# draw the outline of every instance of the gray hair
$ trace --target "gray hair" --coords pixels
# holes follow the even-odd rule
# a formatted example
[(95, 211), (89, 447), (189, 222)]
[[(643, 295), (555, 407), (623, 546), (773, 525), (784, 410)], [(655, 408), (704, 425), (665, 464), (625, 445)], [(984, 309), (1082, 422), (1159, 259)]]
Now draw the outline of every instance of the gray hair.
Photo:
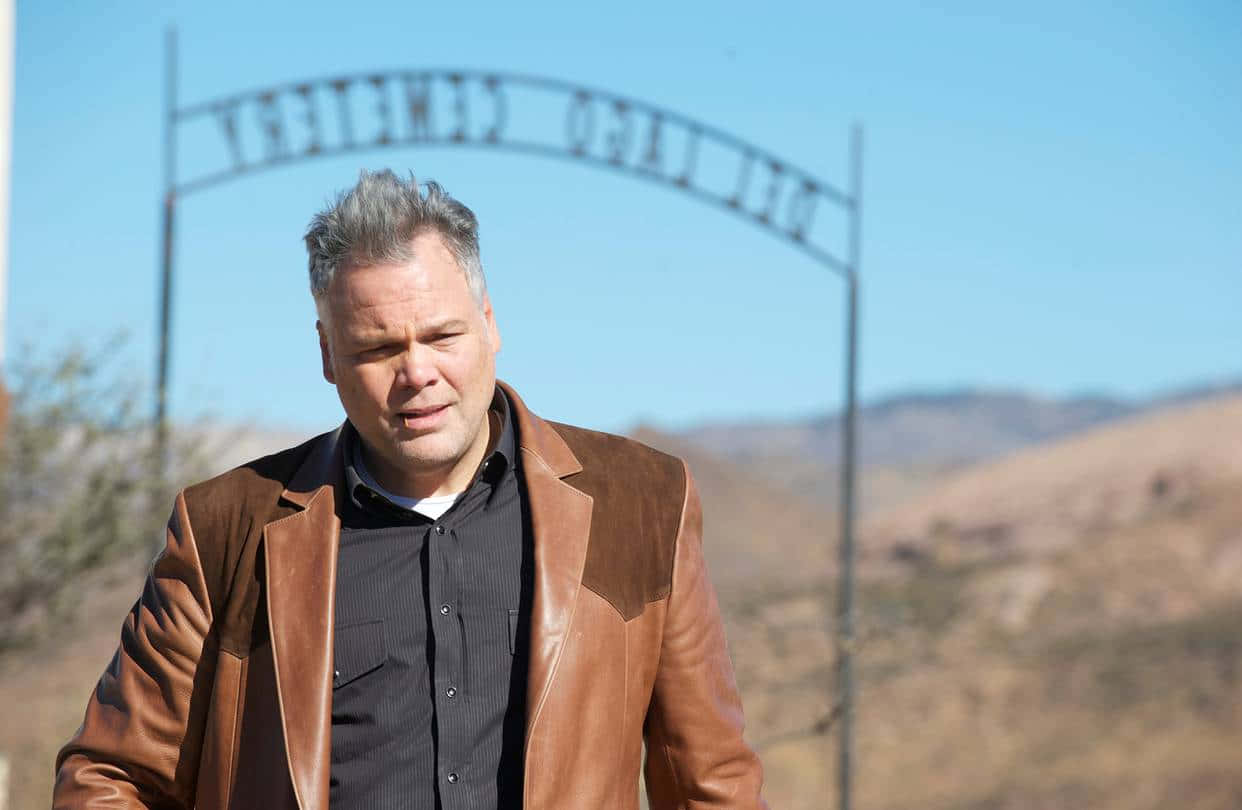
[(387, 169), (375, 172), (363, 170), (356, 185), (348, 191), (339, 193), (335, 202), (314, 216), (304, 238), (308, 253), (311, 292), (317, 303), (322, 301), (338, 269), (409, 262), (413, 257), (411, 242), (415, 236), (428, 231), (437, 233), (455, 258), (478, 305), (482, 308), (487, 293), (479, 252), (477, 218), (469, 208), (451, 196), (435, 181), (426, 182), (422, 194), (413, 173), (405, 181)]

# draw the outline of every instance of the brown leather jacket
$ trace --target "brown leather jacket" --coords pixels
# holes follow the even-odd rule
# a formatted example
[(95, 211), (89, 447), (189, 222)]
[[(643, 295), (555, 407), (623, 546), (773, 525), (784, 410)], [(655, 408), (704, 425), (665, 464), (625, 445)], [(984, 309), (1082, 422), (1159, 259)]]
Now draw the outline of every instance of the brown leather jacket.
[[(176, 807), (328, 810), (334, 586), (342, 467), (338, 430), (189, 488), (177, 496), (164, 550), (152, 564), (143, 592), (123, 624), (120, 646), (89, 701), (83, 725), (59, 754), (53, 807)], [(542, 421), (506, 386), (514, 408), (535, 544), (535, 575), (526, 730), (524, 802), (527, 810), (637, 809), (639, 770), (644, 770), (651, 808), (760, 808), (761, 764), (742, 738), (743, 718), (715, 597), (701, 555), (701, 512), (695, 487), (683, 462), (624, 438)]]

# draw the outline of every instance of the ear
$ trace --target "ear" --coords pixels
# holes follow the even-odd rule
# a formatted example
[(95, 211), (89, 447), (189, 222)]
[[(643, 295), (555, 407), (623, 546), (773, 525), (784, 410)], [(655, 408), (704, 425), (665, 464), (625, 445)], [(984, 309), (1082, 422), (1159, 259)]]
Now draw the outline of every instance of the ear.
[(501, 339), (490, 301), (490, 297), (485, 295), (484, 301), (483, 312), (484, 318), (488, 333), (489, 341), (493, 354), (499, 352), (501, 345)]
[(316, 329), (318, 333), (321, 352), (322, 370), (323, 375), (326, 381), (335, 385), (336, 381), (333, 369), (331, 350), (325, 326), (321, 320), (316, 320)]

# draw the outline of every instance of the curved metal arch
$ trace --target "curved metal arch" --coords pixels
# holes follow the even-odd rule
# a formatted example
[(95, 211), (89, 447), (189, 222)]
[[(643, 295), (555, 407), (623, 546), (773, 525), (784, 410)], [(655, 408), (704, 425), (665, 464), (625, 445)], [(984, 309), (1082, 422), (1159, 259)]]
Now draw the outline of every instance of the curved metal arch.
[[(801, 167), (741, 137), (668, 108), (628, 96), (552, 78), (519, 73), (443, 68), (411, 70), (397, 69), (323, 77), (256, 88), (169, 110), (168, 127), (175, 134), (179, 128), (212, 123), (230, 158), (226, 165), (210, 167), (170, 186), (169, 192), (180, 197), (263, 171), (315, 158), (332, 157), (379, 148), (450, 146), (503, 150), (582, 163), (677, 189), (701, 201), (721, 207), (789, 243), (838, 274), (852, 273), (850, 263), (816, 238), (814, 227), (816, 206), (829, 203), (851, 214), (856, 206), (854, 197)], [(560, 142), (541, 132), (510, 133), (510, 106), (513, 91), (544, 94), (561, 103), (566, 123)], [(715, 151), (717, 176), (723, 164), (732, 164), (733, 176), (707, 177), (700, 155)], [(483, 129), (469, 118), (480, 97), (492, 106)], [(442, 104), (447, 94), (449, 128), (434, 125), (437, 90)], [(669, 143), (680, 147), (678, 166), (670, 166)], [(392, 97), (403, 90), (407, 107), (398, 111)]]
[[(672, 186), (705, 202), (719, 205), (793, 245), (842, 277), (847, 284), (843, 438), (836, 636), (838, 708), (838, 808), (851, 809), (853, 744), (854, 548), (856, 445), (857, 333), (860, 248), (862, 133), (856, 125), (851, 136), (849, 189), (848, 193), (745, 139), (656, 104), (552, 78), (513, 73), (447, 69), (361, 73), (269, 86), (179, 108), (176, 101), (176, 37), (172, 29), (167, 33), (161, 309), (156, 408), (157, 463), (161, 477), (168, 468), (167, 403), (176, 203), (178, 198), (250, 174), (307, 159), (345, 154), (379, 147), (445, 145), (503, 149), (540, 156), (578, 161)], [(559, 146), (533, 138), (504, 138), (509, 115), (506, 85), (567, 95), (566, 142)], [(183, 183), (177, 183), (177, 128), (214, 118), (225, 138), (232, 165), (207, 171)], [(425, 88), (437, 81), (451, 88), (456, 128), (437, 135), (431, 130), (429, 94), (407, 94), (407, 137), (397, 138), (388, 88), (394, 80), (422, 82)], [(815, 241), (812, 226), (815, 208), (821, 201), (840, 208), (848, 217), (845, 259)], [(721, 189), (704, 182), (699, 173), (699, 151), (709, 145), (738, 160), (732, 186)], [(380, 128), (369, 142), (358, 139), (348, 88), (371, 85)], [(470, 87), (490, 93), (500, 114), (482, 133), (468, 127)], [(290, 149), (281, 99), (301, 99), (309, 139), (300, 150)], [(257, 160), (245, 160), (243, 134), (237, 114), (248, 107), (254, 111), (263, 156)], [(326, 93), (335, 99), (339, 141), (334, 144), (323, 141), (316, 99)], [(682, 133), (682, 172), (669, 174), (661, 158), (661, 140), (669, 130)], [(598, 104), (611, 111), (618, 126), (603, 142), (596, 141), (594, 112)], [(633, 113), (646, 119), (648, 144), (642, 159), (631, 154)], [(760, 206), (754, 206), (753, 175), (757, 167), (768, 175)], [(777, 214), (782, 201), (787, 209), (783, 224)]]

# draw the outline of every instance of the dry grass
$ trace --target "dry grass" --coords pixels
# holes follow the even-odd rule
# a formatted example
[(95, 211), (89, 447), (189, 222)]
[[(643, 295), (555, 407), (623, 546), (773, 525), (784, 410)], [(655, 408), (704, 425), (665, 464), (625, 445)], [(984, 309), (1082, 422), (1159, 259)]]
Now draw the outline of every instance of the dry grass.
[(55, 638), (48, 638), (35, 649), (0, 657), (0, 700), (7, 722), (0, 724), (0, 752), (11, 758), (10, 809), (45, 808), (50, 802), (56, 752), (80, 724), (92, 687), (115, 651), (122, 619), (139, 592), (146, 565), (141, 561), (131, 558), (80, 582), (85, 597), (74, 609), (68, 624), (55, 627)]

